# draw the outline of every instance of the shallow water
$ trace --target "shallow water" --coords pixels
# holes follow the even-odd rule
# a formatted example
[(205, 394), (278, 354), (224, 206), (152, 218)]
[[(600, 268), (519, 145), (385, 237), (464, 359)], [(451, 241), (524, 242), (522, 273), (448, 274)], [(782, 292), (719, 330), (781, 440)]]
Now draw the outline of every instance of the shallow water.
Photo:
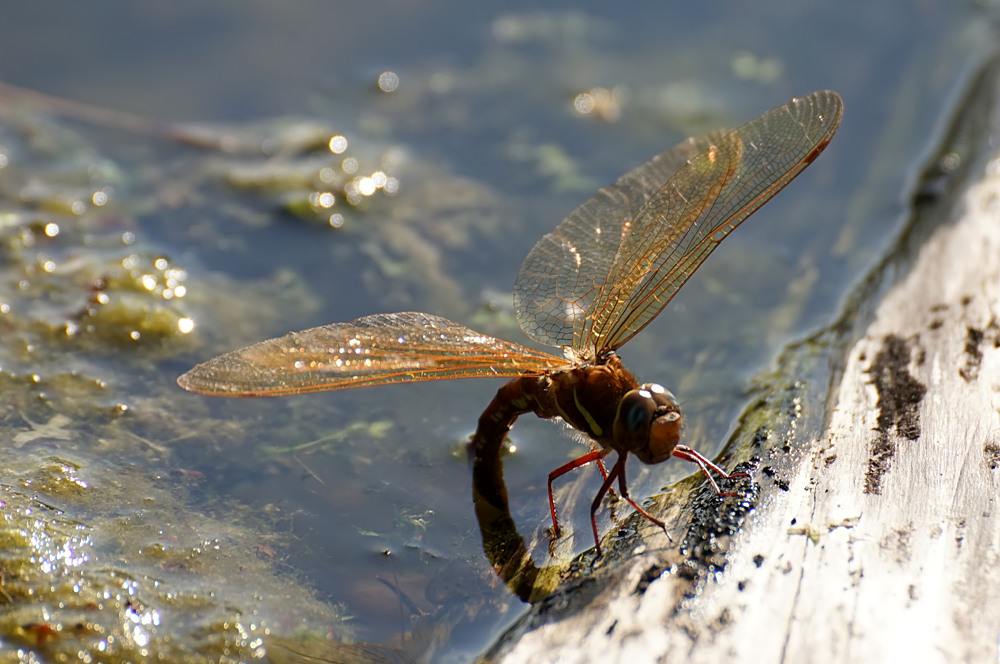
[[(45, 101), (8, 89), (0, 98), (0, 253), (0, 377), (6, 523), (5, 594), (14, 609), (0, 625), (2, 649), (102, 653), (122, 661), (161, 653), (174, 660), (279, 658), (283, 647), (331, 660), (341, 640), (374, 643), (367, 656), (391, 660), (398, 646), (410, 656), (464, 662), (483, 650), (524, 609), (489, 569), (472, 510), (465, 442), (499, 384), (488, 380), (401, 386), (274, 400), (230, 401), (182, 393), (173, 380), (191, 365), (225, 350), (291, 330), (383, 311), (424, 310), (521, 343), (509, 300), (517, 267), (535, 241), (599, 186), (690, 134), (741, 123), (795, 95), (829, 87), (845, 97), (845, 121), (826, 154), (722, 246), (656, 322), (625, 347), (621, 355), (643, 379), (664, 382), (681, 398), (688, 422), (686, 442), (712, 457), (747, 400), (748, 382), (787, 342), (829, 322), (852, 282), (894, 237), (905, 189), (939, 117), (980, 52), (982, 9), (945, 3), (845, 3), (817, 8), (718, 1), (692, 7), (645, 3), (626, 16), (601, 4), (562, 3), (543, 13), (509, 5), (504, 12), (450, 1), (431, 3), (376, 2), (351, 7), (322, 3), (215, 3), (209, 7), (158, 5), (9, 7), (0, 30), (4, 82), (54, 95)], [(505, 463), (514, 514), (523, 532), (539, 534), (545, 555), (545, 474), (582, 450), (559, 425), (526, 419), (512, 432), (517, 451)], [(561, 517), (578, 532), (560, 553), (567, 556), (590, 547), (586, 507), (600, 480), (585, 469), (566, 489), (586, 497)], [(682, 463), (631, 471), (633, 496), (646, 497), (693, 471)], [(364, 190), (350, 203), (350, 182), (379, 171), (397, 184)], [(387, 70), (399, 76), (393, 92), (378, 87)], [(332, 135), (348, 139), (342, 152), (329, 151)]]

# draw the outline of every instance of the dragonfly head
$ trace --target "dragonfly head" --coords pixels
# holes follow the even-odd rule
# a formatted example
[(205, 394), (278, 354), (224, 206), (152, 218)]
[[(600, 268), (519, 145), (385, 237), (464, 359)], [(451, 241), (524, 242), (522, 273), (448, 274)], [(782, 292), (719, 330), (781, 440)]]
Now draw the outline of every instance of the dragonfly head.
[(660, 385), (649, 383), (626, 393), (620, 402), (614, 424), (614, 439), (619, 450), (633, 453), (643, 462), (649, 464), (659, 463), (670, 457), (679, 441), (683, 422), (679, 405), (674, 395)]

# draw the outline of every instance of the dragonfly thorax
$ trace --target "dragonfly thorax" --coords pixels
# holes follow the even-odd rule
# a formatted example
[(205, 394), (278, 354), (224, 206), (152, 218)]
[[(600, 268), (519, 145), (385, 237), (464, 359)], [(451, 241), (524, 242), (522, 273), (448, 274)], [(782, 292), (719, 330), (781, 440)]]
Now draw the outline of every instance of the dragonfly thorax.
[(588, 349), (579, 350), (568, 346), (562, 348), (563, 354), (567, 361), (576, 365), (584, 365), (593, 363), (597, 360), (597, 356), (592, 350)]
[(613, 431), (616, 450), (633, 453), (643, 462), (649, 464), (660, 463), (671, 456), (680, 439), (683, 422), (679, 405), (673, 394), (658, 384), (648, 383), (626, 393), (620, 401), (614, 424)]

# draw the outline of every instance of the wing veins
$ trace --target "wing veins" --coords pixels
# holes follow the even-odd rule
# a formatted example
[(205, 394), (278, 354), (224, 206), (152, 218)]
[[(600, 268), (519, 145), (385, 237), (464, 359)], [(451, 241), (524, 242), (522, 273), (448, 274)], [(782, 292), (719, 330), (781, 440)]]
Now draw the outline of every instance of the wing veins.
[(197, 366), (179, 379), (181, 386), (193, 391), (234, 396), (267, 396), (351, 388), (370, 385), (458, 378), (528, 375), (567, 366), (568, 360), (479, 333), (440, 317), (411, 312), (399, 314), (380, 314), (364, 317), (348, 323), (338, 323), (289, 334), (228, 353)]

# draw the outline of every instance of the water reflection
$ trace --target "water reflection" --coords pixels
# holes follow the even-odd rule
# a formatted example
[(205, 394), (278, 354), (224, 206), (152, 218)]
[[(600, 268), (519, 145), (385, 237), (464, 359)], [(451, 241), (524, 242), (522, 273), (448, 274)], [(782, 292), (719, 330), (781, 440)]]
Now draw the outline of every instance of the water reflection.
[(519, 599), (525, 602), (533, 603), (551, 594), (562, 574), (561, 566), (555, 565), (541, 569), (535, 565), (525, 539), (518, 531), (510, 511), (506, 485), (503, 479), (502, 461), (500, 454), (473, 454), (470, 446), (470, 455), (472, 459), (472, 492), (475, 511), (481, 533), (484, 553), (497, 575)]

